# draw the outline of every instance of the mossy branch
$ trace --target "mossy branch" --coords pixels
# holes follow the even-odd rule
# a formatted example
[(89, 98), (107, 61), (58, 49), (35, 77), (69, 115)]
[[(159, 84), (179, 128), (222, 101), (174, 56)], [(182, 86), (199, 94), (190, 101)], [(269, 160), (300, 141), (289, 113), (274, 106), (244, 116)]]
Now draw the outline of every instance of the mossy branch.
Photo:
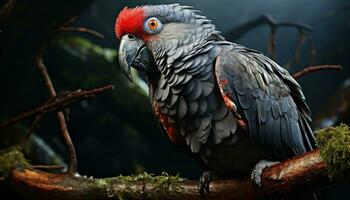
[[(132, 176), (120, 176), (111, 178), (97, 179), (78, 176), (74, 176), (70, 174), (54, 174), (36, 170), (30, 166), (19, 151), (15, 149), (11, 149), (0, 153), (0, 170), (2, 179), (5, 179), (10, 182), (14, 192), (18, 195), (31, 199), (61, 199), (65, 200), (92, 199), (201, 199), (197, 186), (198, 182), (181, 178), (177, 176), (170, 176), (165, 173), (160, 176), (155, 176), (148, 174), (144, 174)], [(320, 148), (306, 154), (286, 160), (280, 163), (264, 169), (262, 176), (262, 190), (257, 190), (252, 187), (251, 181), (247, 178), (232, 180), (215, 180), (210, 183), (210, 192), (205, 199), (256, 199), (268, 196), (270, 198), (278, 198), (286, 196), (296, 196), (302, 193), (317, 191), (321, 188), (332, 184), (331, 178), (337, 177), (336, 181), (347, 181), (350, 167), (350, 131), (348, 126), (342, 124), (338, 127), (329, 128), (317, 131), (317, 139)]]
[(337, 181), (349, 182), (350, 180), (350, 135), (349, 126), (343, 124), (339, 125), (341, 126), (335, 127), (331, 127), (323, 129), (316, 131), (316, 139), (317, 143), (321, 149), (320, 154), (323, 159), (327, 165), (330, 177), (332, 180)]

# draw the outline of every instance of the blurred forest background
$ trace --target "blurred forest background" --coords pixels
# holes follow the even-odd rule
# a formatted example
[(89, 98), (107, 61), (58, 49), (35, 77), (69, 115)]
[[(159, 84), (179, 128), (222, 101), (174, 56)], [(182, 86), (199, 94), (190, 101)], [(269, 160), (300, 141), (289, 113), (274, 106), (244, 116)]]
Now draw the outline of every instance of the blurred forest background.
[[(157, 123), (152, 113), (147, 94), (147, 89), (141, 78), (134, 83), (130, 83), (122, 74), (116, 59), (118, 44), (114, 34), (114, 23), (117, 15), (124, 6), (132, 7), (145, 4), (178, 3), (190, 5), (204, 13), (229, 40), (267, 53), (270, 29), (267, 25), (259, 26), (241, 35), (233, 34), (234, 28), (267, 14), (278, 22), (295, 22), (309, 25), (313, 31), (303, 33), (305, 37), (301, 38), (298, 29), (290, 27), (278, 27), (276, 34), (276, 61), (293, 73), (307, 66), (323, 64), (338, 64), (343, 66), (343, 71), (330, 71), (313, 73), (298, 79), (303, 89), (313, 113), (314, 129), (344, 122), (350, 124), (350, 2), (346, 0), (224, 0), (217, 1), (203, 0), (162, 1), (158, 0), (137, 0), (132, 1), (110, 0), (81, 0), (71, 1), (65, 0), (37, 1), (0, 0), (0, 121), (36, 107), (48, 99), (49, 94), (33, 60), (38, 49), (52, 31), (66, 23), (71, 17), (76, 16), (75, 21), (69, 25), (89, 28), (105, 35), (102, 39), (83, 33), (64, 32), (56, 35), (50, 43), (44, 56), (44, 60), (57, 92), (79, 89), (89, 89), (113, 83), (117, 89), (98, 95), (94, 98), (75, 103), (65, 110), (68, 120), (68, 127), (77, 152), (80, 173), (97, 177), (103, 177), (144, 172), (159, 174), (163, 171), (194, 179), (198, 178), (201, 172), (196, 162), (178, 152), (161, 133)], [(34, 164), (61, 163), (67, 160), (67, 153), (54, 112), (44, 116), (35, 130), (27, 154)], [(31, 118), (15, 125), (0, 130), (0, 149), (20, 142), (33, 122)], [(300, 39), (305, 39), (305, 43), (300, 48), (300, 60), (295, 54)], [(316, 51), (314, 60), (310, 59), (310, 43)]]

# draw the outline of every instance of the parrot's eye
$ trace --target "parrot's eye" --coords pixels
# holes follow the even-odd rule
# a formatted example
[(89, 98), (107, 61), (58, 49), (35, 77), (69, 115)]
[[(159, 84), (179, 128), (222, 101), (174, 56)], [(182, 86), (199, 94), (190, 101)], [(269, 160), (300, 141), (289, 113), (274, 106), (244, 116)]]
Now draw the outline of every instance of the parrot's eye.
[(162, 27), (162, 22), (161, 24), (160, 20), (155, 17), (150, 17), (152, 18), (147, 19), (144, 24), (144, 29), (147, 33), (154, 34), (158, 33), (160, 32)]

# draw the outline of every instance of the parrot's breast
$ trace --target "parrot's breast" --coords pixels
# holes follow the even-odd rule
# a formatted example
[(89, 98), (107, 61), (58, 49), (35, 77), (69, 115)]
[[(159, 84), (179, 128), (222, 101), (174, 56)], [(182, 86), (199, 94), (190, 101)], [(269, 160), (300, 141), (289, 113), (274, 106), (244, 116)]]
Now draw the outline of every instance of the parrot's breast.
[[(237, 121), (225, 104), (216, 81), (214, 70), (215, 57), (219, 51), (214, 45), (205, 48), (205, 52), (198, 55), (190, 58), (185, 61), (181, 60), (177, 60), (170, 66), (162, 66), (157, 68), (163, 69), (157, 77), (149, 80), (150, 94), (153, 107), (157, 117), (166, 131), (170, 139), (179, 138), (178, 135), (182, 136), (193, 153), (197, 153), (201, 150), (201, 146), (206, 145), (209, 141), (216, 144), (236, 140)], [(173, 127), (176, 127), (176, 132)]]

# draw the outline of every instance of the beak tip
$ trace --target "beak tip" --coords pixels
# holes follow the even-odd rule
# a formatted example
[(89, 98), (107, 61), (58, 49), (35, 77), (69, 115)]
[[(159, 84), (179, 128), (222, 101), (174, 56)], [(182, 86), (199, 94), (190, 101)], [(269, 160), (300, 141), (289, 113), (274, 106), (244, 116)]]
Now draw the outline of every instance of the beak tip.
[(130, 68), (128, 67), (121, 67), (122, 71), (126, 77), (130, 82), (133, 82), (133, 79)]

